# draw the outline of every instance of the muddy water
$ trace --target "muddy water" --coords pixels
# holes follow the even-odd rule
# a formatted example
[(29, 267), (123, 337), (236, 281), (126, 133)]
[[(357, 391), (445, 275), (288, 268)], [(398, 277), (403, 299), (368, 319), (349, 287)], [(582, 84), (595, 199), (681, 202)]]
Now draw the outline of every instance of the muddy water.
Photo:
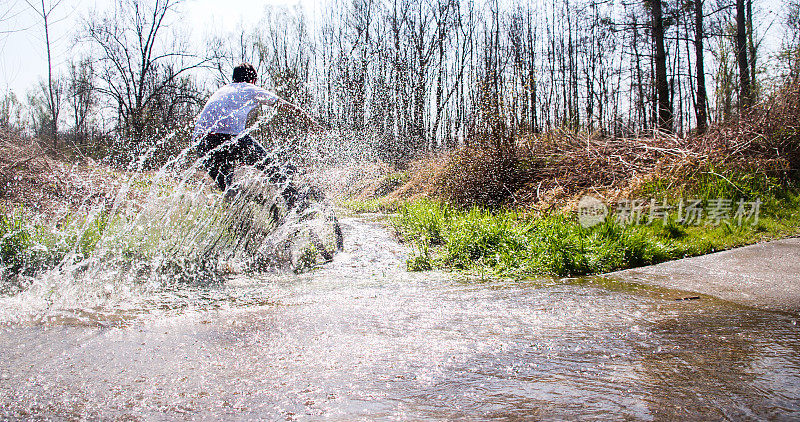
[(285, 420), (330, 419), (572, 419), (800, 419), (800, 334), (795, 316), (744, 308), (707, 298), (677, 301), (684, 293), (609, 283), (602, 280), (514, 282), (469, 280), (437, 273), (407, 273), (401, 268), (405, 252), (378, 223), (362, 219), (343, 219), (346, 250), (325, 267), (306, 275), (230, 279), (225, 285), (181, 290), (142, 301), (150, 304), (112, 317), (97, 310), (65, 311), (42, 322), (17, 322), (0, 327), (0, 419), (48, 418)]

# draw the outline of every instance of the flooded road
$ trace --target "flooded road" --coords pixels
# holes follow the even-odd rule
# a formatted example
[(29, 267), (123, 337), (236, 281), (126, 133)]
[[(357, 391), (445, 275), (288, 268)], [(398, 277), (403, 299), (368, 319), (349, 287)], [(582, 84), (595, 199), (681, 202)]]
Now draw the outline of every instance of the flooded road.
[(63, 312), (42, 321), (6, 323), (0, 329), (0, 419), (55, 418), (230, 420), (478, 419), (497, 418), (508, 420), (551, 419), (800, 419), (800, 333), (795, 315), (754, 310), (705, 297), (684, 301), (685, 294), (594, 279), (526, 282), (468, 280), (458, 275), (404, 272), (405, 251), (378, 222), (350, 217), (342, 220), (346, 250), (324, 267), (308, 274), (233, 278), (224, 285), (170, 292), (141, 301), (134, 311), (80, 315)]

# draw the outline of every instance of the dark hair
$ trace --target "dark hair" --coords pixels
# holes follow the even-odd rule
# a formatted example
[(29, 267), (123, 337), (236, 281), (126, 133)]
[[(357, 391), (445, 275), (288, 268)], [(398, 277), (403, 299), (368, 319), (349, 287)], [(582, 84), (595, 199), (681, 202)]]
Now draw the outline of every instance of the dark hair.
[(250, 82), (256, 80), (258, 75), (254, 67), (248, 63), (244, 62), (234, 68), (233, 75), (233, 83), (244, 82)]

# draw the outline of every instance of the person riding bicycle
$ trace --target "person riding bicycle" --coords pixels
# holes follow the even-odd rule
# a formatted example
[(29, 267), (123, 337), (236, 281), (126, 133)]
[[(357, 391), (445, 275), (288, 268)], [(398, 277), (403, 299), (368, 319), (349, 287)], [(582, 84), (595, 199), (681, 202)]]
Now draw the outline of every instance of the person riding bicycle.
[(234, 68), (231, 83), (217, 90), (206, 103), (196, 123), (193, 134), (199, 156), (203, 158), (203, 166), (221, 191), (225, 192), (227, 198), (237, 195), (231, 188), (234, 170), (240, 165), (254, 166), (266, 174), (271, 184), (285, 185), (282, 193), (290, 208), (297, 198), (297, 188), (286, 180), (296, 171), (292, 165), (281, 166), (270, 162), (269, 155), (263, 146), (247, 134), (243, 135), (249, 114), (256, 106), (265, 105), (295, 113), (313, 124), (313, 119), (303, 109), (282, 99), (275, 94), (255, 85), (259, 75), (250, 63), (242, 63)]

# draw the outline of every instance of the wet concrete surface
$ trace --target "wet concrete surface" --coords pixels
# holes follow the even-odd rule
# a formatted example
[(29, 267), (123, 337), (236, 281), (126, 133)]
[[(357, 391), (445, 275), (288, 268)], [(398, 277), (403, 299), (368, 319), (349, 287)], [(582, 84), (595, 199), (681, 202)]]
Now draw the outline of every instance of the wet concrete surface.
[(607, 274), (606, 277), (616, 280), (657, 286), (708, 295), (736, 303), (770, 310), (800, 313), (800, 238), (790, 238), (730, 250), (697, 257), (683, 259), (646, 267), (631, 269)]

